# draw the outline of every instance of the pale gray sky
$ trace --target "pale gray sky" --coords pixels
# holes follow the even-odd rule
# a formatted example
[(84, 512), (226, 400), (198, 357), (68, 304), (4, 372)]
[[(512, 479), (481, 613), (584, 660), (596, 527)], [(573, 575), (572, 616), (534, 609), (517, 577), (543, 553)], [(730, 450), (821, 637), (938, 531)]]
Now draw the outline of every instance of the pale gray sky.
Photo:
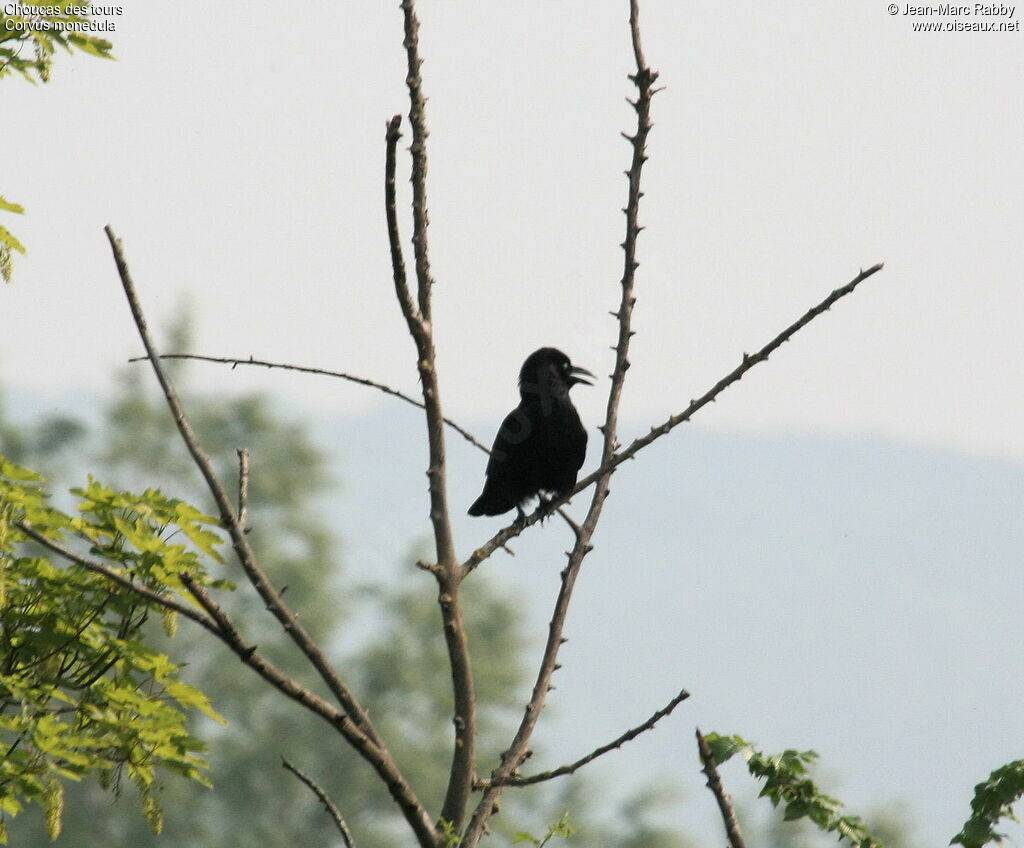
[[(706, 429), (880, 435), (923, 446), (1024, 461), (1021, 251), (1024, 221), (1023, 33), (913, 32), (912, 19), (877, 2), (689, 3), (643, 0), (644, 46), (666, 89), (655, 100), (642, 218), (633, 364), (624, 404), (631, 429), (680, 409), (811, 305), (877, 260), (887, 267), (700, 415)], [(416, 392), (413, 350), (393, 298), (382, 205), (383, 136), (386, 118), (406, 110), (398, 3), (127, 3), (115, 23), (116, 63), (59, 55), (51, 85), (3, 81), (3, 113), (19, 118), (0, 138), (0, 193), (26, 206), (29, 215), (2, 219), (30, 247), (12, 285), (0, 288), (0, 370), (7, 385), (65, 402), (70, 389), (103, 390), (113, 370), (139, 349), (101, 227), (109, 222), (122, 237), (152, 325), (166, 324), (187, 295), (201, 318), (198, 349), (351, 371)], [(961, 477), (936, 477), (935, 510), (923, 471), (851, 482), (866, 441), (850, 440), (852, 457), (836, 464), (836, 493), (800, 481), (781, 542), (755, 503), (744, 513), (735, 494), (761, 492), (743, 476), (727, 492), (690, 456), (671, 495), (684, 516), (706, 508), (728, 527), (681, 565), (663, 534), (650, 554), (657, 597), (672, 608), (660, 618), (662, 647), (644, 661), (685, 664), (664, 676), (715, 697), (711, 649), (691, 661), (674, 647), (696, 604), (705, 613), (741, 586), (768, 659), (789, 661), (803, 596), (784, 581), (818, 574), (809, 608), (845, 592), (844, 618), (822, 621), (806, 642), (832, 651), (838, 631), (876, 644), (847, 646), (858, 702), (849, 701), (849, 681), (779, 679), (776, 665), (745, 657), (765, 679), (806, 698), (806, 706), (850, 705), (815, 739), (779, 732), (780, 744), (823, 746), (852, 784), (852, 801), (906, 791), (925, 812), (925, 834), (949, 837), (964, 817), (971, 784), (1015, 752), (1000, 707), (1015, 691), (991, 676), (992, 693), (979, 681), (998, 655), (1003, 672), (1018, 663), (1016, 630), (995, 646), (978, 623), (991, 605), (978, 584), (1011, 607), (1021, 590), (1006, 553), (987, 555), (984, 547), (1016, 538), (1012, 495), (988, 502), (961, 489), (1013, 492), (1013, 481), (994, 486), (966, 460)], [(632, 127), (625, 0), (520, 0), (516, 3), (420, 0), (430, 136), (431, 245), (437, 286), (435, 310), (446, 410), (487, 435), (514, 400), (518, 364), (536, 346), (553, 343), (599, 374), (610, 370), (621, 256), (628, 148), (618, 134)], [(368, 390), (307, 377), (211, 367), (195, 374), (206, 386), (262, 387), (325, 421), (391, 402)], [(352, 499), (388, 519), (387, 536), (403, 551), (425, 509), (418, 469), (406, 487)], [(824, 537), (801, 568), (784, 568), (803, 538), (804, 513), (846, 504), (849, 483), (861, 508), (889, 516), (884, 536), (837, 506), (833, 524), (807, 519)], [(620, 595), (614, 580), (633, 544), (611, 524), (593, 559), (626, 550), (582, 590)], [(606, 699), (622, 711), (607, 726), (616, 732), (666, 700), (624, 683)], [(583, 594), (571, 646), (587, 646), (588, 616), (625, 646), (599, 602)], [(509, 579), (556, 579), (523, 539)], [(481, 471), (453, 448), (455, 495), (467, 502)], [(735, 720), (768, 746), (784, 713), (764, 709), (763, 721)], [(962, 703), (920, 702), (944, 671)], [(996, 752), (948, 741), (976, 720)], [(576, 398), (589, 425), (599, 420), (602, 392), (580, 390)], [(722, 705), (756, 710), (743, 677), (741, 699), (720, 679)], [(764, 556), (783, 563), (760, 584), (743, 575)], [(358, 492), (357, 470), (372, 457), (343, 456), (341, 473)], [(408, 531), (391, 521), (404, 497), (415, 498)], [(349, 550), (368, 557), (381, 540), (360, 543), (353, 528)], [(548, 585), (528, 605), (542, 619), (550, 604)], [(788, 457), (769, 437), (761, 461)], [(484, 525), (471, 524), (459, 545), (483, 539)], [(956, 786), (923, 787), (930, 769)], [(631, 525), (630, 500), (612, 500)], [(938, 750), (964, 769), (929, 759)], [(669, 731), (689, 737), (689, 717)], [(727, 640), (748, 632), (722, 625)]]
[[(642, 5), (646, 52), (667, 90), (656, 98), (644, 203), (629, 418), (643, 424), (677, 410), (808, 306), (870, 264), (885, 260), (887, 269), (703, 414), (706, 423), (737, 428), (880, 433), (987, 454), (1024, 458), (1020, 317), (1024, 311), (1019, 258), (1023, 225), (1022, 33), (913, 33), (911, 17), (888, 14), (884, 3), (691, 4), (649, 0)], [(405, 108), (399, 10), (393, 4), (129, 3), (114, 21), (117, 63), (59, 55), (52, 84), (35, 88), (11, 78), (3, 83), (4, 112), (18, 117), (18, 132), (0, 140), (1, 190), (30, 213), (4, 219), (32, 251), (17, 263), (15, 284), (0, 291), (5, 322), (0, 361), (9, 382), (48, 393), (102, 383), (137, 346), (100, 227), (109, 222), (121, 236), (153, 324), (165, 323), (184, 294), (192, 297), (202, 320), (198, 348), (354, 371), (415, 390), (410, 344), (393, 303), (381, 201), (384, 121)], [(608, 373), (619, 275), (628, 148), (617, 133), (630, 127), (626, 2), (587, 0), (504, 3), (423, 1), (420, 8), (430, 127), (432, 242), (445, 402), (451, 415), (488, 421), (508, 406), (518, 363), (539, 344), (556, 344), (593, 370)], [(332, 382), (211, 370), (207, 378), (238, 386), (259, 383), (316, 409), (340, 410), (382, 402), (371, 393)], [(597, 418), (600, 396), (580, 399), (589, 417)]]

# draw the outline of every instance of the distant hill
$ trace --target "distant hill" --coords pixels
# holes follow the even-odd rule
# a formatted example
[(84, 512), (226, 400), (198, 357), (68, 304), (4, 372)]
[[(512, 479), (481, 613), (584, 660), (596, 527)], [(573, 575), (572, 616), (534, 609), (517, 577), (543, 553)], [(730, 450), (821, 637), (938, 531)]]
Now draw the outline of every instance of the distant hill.
[[(892, 798), (907, 800), (923, 844), (944, 845), (965, 820), (973, 785), (1005, 761), (1024, 754), (1024, 465), (864, 437), (830, 438), (794, 434), (742, 435), (685, 427), (649, 448), (615, 475), (604, 519), (579, 581), (552, 703), (553, 721), (536, 739), (548, 756), (537, 768), (572, 760), (645, 718), (684, 685), (693, 697), (659, 728), (604, 761), (601, 776), (675, 775), (693, 802), (680, 805), (678, 823), (692, 830), (716, 826), (697, 821), (705, 811), (692, 743), (693, 726), (743, 734), (769, 749), (815, 748), (822, 754), (824, 779), (857, 813)], [(333, 422), (321, 434), (337, 453), (345, 490), (337, 505), (349, 564), (362, 579), (424, 579), (405, 563), (412, 540), (427, 538), (426, 455), (416, 411), (392, 406), (384, 413)], [(501, 553), (483, 567), (517, 594), (541, 641), (570, 541), (569, 530), (556, 518), (513, 543), (515, 559)], [(482, 483), (484, 455), (453, 433), (447, 442), (458, 545), (464, 555), (505, 523), (500, 519), (470, 519), (463, 514)], [(744, 777), (733, 769), (734, 792), (743, 797)], [(579, 497), (570, 511), (581, 516), (587, 501)], [(475, 430), (489, 442), (494, 424)], [(593, 445), (585, 470), (594, 466), (597, 447)]]

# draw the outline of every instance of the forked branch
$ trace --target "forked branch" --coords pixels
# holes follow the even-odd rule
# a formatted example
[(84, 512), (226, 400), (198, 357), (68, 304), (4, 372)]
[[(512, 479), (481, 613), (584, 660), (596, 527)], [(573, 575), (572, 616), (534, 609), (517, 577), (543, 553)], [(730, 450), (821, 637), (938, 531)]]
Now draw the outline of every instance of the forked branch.
[[(612, 741), (601, 746), (570, 764), (526, 777), (514, 775), (505, 780), (504, 785), (520, 787), (535, 784), (573, 773), (603, 755), (619, 748), (626, 743), (652, 728), (663, 718), (670, 714), (678, 704), (689, 697), (689, 693), (682, 689), (667, 705), (657, 711), (641, 724), (628, 730)], [(486, 788), (490, 783), (484, 780), (478, 788)]]
[(395, 189), (396, 149), (400, 134), (400, 116), (393, 117), (386, 126), (385, 203), (394, 282), (399, 303), (416, 346), (417, 363), (426, 418), (429, 453), (428, 475), (431, 517), (437, 562), (429, 569), (437, 580), (439, 605), (451, 673), (454, 707), (454, 742), (452, 760), (440, 818), (454, 833), (462, 829), (475, 771), (476, 730), (476, 700), (467, 635), (462, 613), (459, 588), (464, 575), (456, 555), (447, 497), (445, 433), (433, 336), (431, 293), (433, 284), (430, 269), (427, 236), (429, 217), (426, 199), (427, 154), (426, 143), (427, 133), (418, 36), (420, 27), (412, 0), (403, 0), (404, 45), (407, 59), (407, 82), (410, 105), (409, 119), (412, 131), (413, 246), (417, 281), (417, 301), (414, 305), (406, 281), (396, 210)]
[(343, 708), (335, 725), (349, 743), (380, 775), (423, 845), (431, 845), (437, 842), (437, 831), (432, 820), (401, 773), (363, 708), (319, 646), (285, 602), (260, 565), (225, 487), (219, 478), (209, 457), (202, 448), (166, 371), (148, 330), (148, 326), (119, 240), (108, 225), (106, 231), (122, 284), (137, 330), (180, 435), (216, 503), (222, 524), (227, 532), (233, 548), (247, 578), (285, 631), (314, 668)]

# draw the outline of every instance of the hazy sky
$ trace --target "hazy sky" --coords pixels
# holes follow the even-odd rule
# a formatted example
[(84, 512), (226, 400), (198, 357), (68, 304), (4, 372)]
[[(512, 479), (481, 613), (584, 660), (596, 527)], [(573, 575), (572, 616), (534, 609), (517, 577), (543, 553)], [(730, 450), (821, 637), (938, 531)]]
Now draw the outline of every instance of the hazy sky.
[[(631, 372), (624, 403), (628, 430), (663, 421), (861, 268), (883, 260), (887, 267), (700, 414), (706, 429), (887, 436), (920, 445), (1024, 461), (1022, 314), (1024, 33), (913, 32), (912, 22), (945, 23), (953, 19), (890, 14), (884, 2), (689, 3), (643, 0), (645, 52), (667, 88), (656, 97), (643, 204)], [(30, 249), (0, 293), (0, 371), (6, 384), (65, 405), (72, 390), (103, 390), (113, 370), (140, 350), (101, 227), (109, 222), (121, 237), (152, 326), (166, 326), (186, 298), (200, 320), (196, 350), (347, 370), (416, 392), (413, 347), (394, 302), (382, 204), (384, 122), (406, 108), (398, 2), (276, 4), (261, 2), (129, 3), (113, 21), (117, 62), (58, 55), (51, 84), (34, 87), (10, 77), (0, 85), (7, 124), (0, 136), (0, 194), (27, 207), (27, 216), (0, 216)], [(618, 134), (633, 127), (626, 0), (420, 0), (430, 129), (430, 202), (436, 326), (445, 410), (488, 435), (515, 399), (515, 376), (522, 359), (539, 345), (554, 344), (600, 375), (610, 371), (621, 272), (628, 147)], [(913, 631), (890, 648), (868, 585), (855, 632), (924, 675), (941, 666), (941, 643), (899, 611), (934, 592), (947, 602), (971, 598), (985, 565), (950, 547), (962, 540), (1009, 539), (981, 522), (945, 546), (925, 521), (904, 527), (901, 509), (931, 516), (923, 482), (890, 507), (889, 493), (869, 484), (862, 497), (894, 519), (885, 561), (914, 561), (905, 591), (882, 586), (887, 627)], [(262, 387), (322, 420), (392, 402), (354, 385), (286, 374), (197, 366), (195, 377), (205, 386)], [(828, 589), (853, 592), (860, 554), (839, 528), (806, 558)], [(944, 638), (955, 647), (962, 633), (980, 643), (964, 664), (982, 674), (986, 637), (975, 625), (981, 613), (965, 600)], [(917, 703), (896, 669), (873, 706), (914, 723)], [(722, 558), (764, 541), (740, 519), (724, 533)], [(585, 421), (597, 422), (604, 400), (601, 389), (575, 392)], [(984, 776), (974, 762), (947, 797), (966, 811), (969, 782)], [(908, 750), (919, 772), (930, 767), (924, 755), (950, 738), (944, 731)], [(685, 505), (694, 480), (689, 471), (662, 483)], [(949, 563), (946, 583), (934, 582), (932, 541)], [(952, 505), (933, 520), (999, 511)], [(471, 498), (476, 466), (453, 483), (462, 499)], [(825, 620), (808, 642), (829, 646), (836, 624)], [(793, 599), (765, 588), (764, 616)], [(1019, 597), (1019, 579), (990, 587), (994, 596)], [(645, 697), (628, 715), (640, 720), (657, 704)], [(805, 487), (813, 505), (832, 504), (824, 490)], [(762, 528), (773, 556), (791, 551)], [(657, 587), (669, 601), (680, 586)]]
[[(646, 52), (666, 88), (656, 99), (645, 190), (628, 417), (651, 424), (683, 405), (827, 292), (879, 260), (887, 268), (704, 413), (705, 423), (743, 428), (878, 433), (984, 453), (1024, 458), (1020, 317), (1024, 310), (1019, 258), (1023, 223), (1022, 33), (913, 33), (911, 18), (875, 3), (694, 4), (649, 0), (642, 5)], [(3, 217), (31, 251), (17, 262), (15, 284), (1, 289), (0, 365), (9, 383), (47, 393), (103, 385), (112, 368), (138, 349), (101, 228), (109, 222), (122, 237), (151, 322), (161, 327), (187, 295), (201, 320), (197, 349), (349, 370), (416, 390), (410, 343), (393, 302), (382, 208), (383, 129), (386, 118), (406, 108), (397, 3), (305, 3), (299, 11), (268, 3), (127, 4), (113, 21), (117, 63), (58, 55), (52, 84), (34, 87), (12, 78), (3, 83), (4, 113), (19, 117), (0, 141), (1, 193), (26, 206), (29, 215)], [(599, 374), (609, 372), (621, 261), (627, 146), (617, 134), (632, 127), (625, 1), (592, 0), (503, 3), (425, 0), (420, 5), (430, 128), (431, 230), (444, 399), (450, 415), (488, 422), (510, 405), (518, 363), (535, 347), (553, 343)], [(211, 369), (208, 379), (238, 386), (256, 383), (317, 408), (343, 409), (381, 402), (366, 390), (305, 378)], [(581, 400), (587, 417), (596, 418), (603, 402), (596, 391)]]

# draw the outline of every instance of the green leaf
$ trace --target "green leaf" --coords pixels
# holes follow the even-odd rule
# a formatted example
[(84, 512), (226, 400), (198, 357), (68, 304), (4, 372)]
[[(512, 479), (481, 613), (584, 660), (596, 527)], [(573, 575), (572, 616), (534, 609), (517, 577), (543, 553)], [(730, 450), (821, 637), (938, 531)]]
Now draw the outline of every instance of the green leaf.
[(54, 837), (60, 829), (64, 781), (95, 777), (102, 783), (123, 770), (141, 789), (145, 813), (156, 830), (162, 825), (162, 813), (155, 799), (162, 775), (172, 772), (208, 785), (202, 742), (188, 733), (189, 718), (197, 711), (223, 723), (206, 694), (179, 679), (179, 666), (165, 654), (146, 644), (140, 629), (150, 612), (164, 612), (164, 608), (99, 574), (66, 561), (23, 555), (28, 538), (12, 522), (23, 519), (47, 539), (74, 536), (93, 545), (92, 555), (116, 572), (131, 573), (133, 580), (163, 591), (175, 591), (178, 569), (190, 571), (207, 584), (199, 553), (193, 547), (168, 543), (163, 536), (176, 533), (179, 520), (199, 526), (202, 514), (152, 490), (142, 495), (110, 489), (94, 479), (78, 495), (84, 500), (75, 520), (50, 506), (42, 477), (0, 455), (0, 590), (5, 636), (0, 642), (0, 747), (8, 753), (0, 762), (0, 822), (19, 813), (27, 801), (41, 805), (48, 832)]
[(3, 455), (0, 455), (0, 476), (19, 482), (33, 482), (40, 483), (45, 482), (45, 478), (41, 475), (29, 469), (16, 464)]
[(749, 742), (738, 735), (723, 736), (713, 732), (704, 737), (710, 749), (715, 763), (720, 765), (724, 763), (737, 753), (746, 752), (752, 749), (753, 743)]
[(1005, 836), (996, 831), (995, 827), (1002, 818), (1017, 820), (1012, 806), (1024, 796), (1024, 760), (1017, 760), (1006, 764), (991, 772), (987, 780), (975, 786), (975, 793), (971, 803), (971, 814), (960, 831), (949, 844), (959, 844), (968, 848), (980, 848), (990, 842), (1001, 842)]
[(808, 775), (810, 766), (819, 758), (814, 750), (803, 751), (788, 749), (777, 755), (764, 754), (740, 736), (724, 736), (712, 733), (705, 737), (718, 763), (741, 751), (745, 754), (750, 774), (765, 782), (758, 796), (768, 798), (774, 806), (782, 805), (784, 821), (807, 818), (822, 831), (835, 833), (859, 848), (882, 848), (882, 843), (869, 833), (863, 821), (858, 817), (841, 815), (842, 802), (821, 792)]
[(42, 799), (45, 824), (48, 836), (51, 841), (57, 839), (61, 833), (62, 819), (64, 804), (64, 786), (59, 780), (51, 779), (48, 783)]
[(4, 227), (0, 225), (0, 243), (11, 249), (16, 250), (23, 255), (26, 254), (26, 249), (18, 239)]
[(6, 200), (3, 196), (0, 196), (0, 210), (8, 211), (19, 214), (23, 214), (25, 210), (23, 206)]

